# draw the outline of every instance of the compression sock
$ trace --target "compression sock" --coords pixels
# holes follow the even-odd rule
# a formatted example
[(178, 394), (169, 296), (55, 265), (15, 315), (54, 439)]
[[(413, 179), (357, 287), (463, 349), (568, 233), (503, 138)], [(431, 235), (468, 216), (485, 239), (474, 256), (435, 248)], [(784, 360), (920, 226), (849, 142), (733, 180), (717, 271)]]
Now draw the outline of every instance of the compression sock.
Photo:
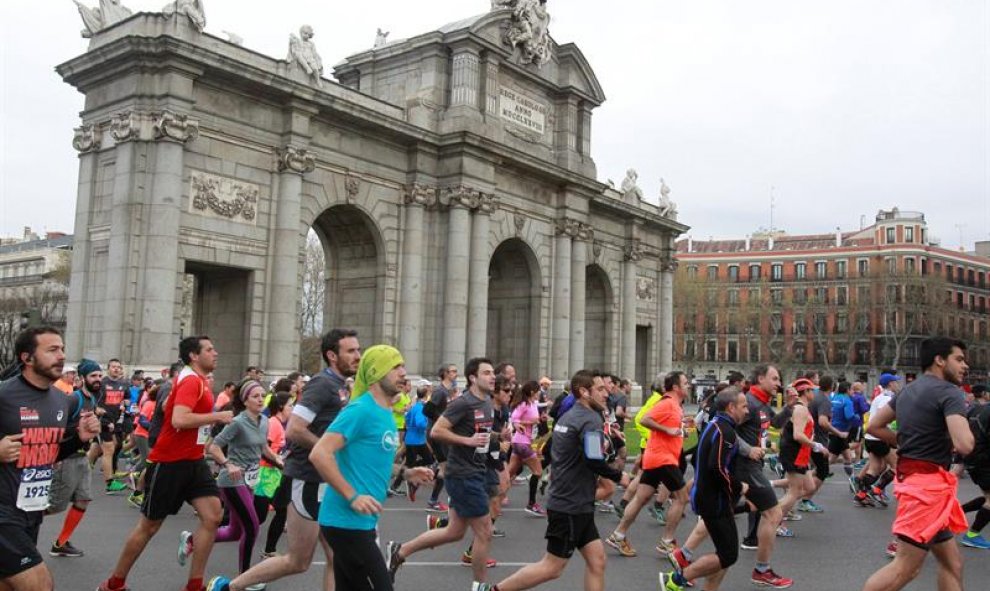
[(437, 477), (431, 494), (430, 502), (434, 503), (438, 502), (439, 496), (443, 488), (444, 484), (444, 477)]
[(66, 517), (61, 531), (57, 539), (57, 546), (63, 546), (70, 539), (73, 533), (83, 518), (85, 513), (85, 509), (79, 509), (73, 505), (69, 510)]
[(540, 479), (540, 477), (535, 475), (531, 475), (529, 481), (529, 505), (534, 505), (536, 502), (536, 494)]
[(108, 579), (107, 584), (108, 588), (112, 590), (121, 590), (125, 588), (125, 578), (119, 577), (113, 575)]
[(191, 578), (189, 579), (185, 588), (185, 591), (202, 591), (203, 587), (203, 580), (200, 576), (200, 578)]
[(869, 473), (865, 473), (860, 479), (860, 483), (859, 490), (863, 492), (868, 492), (871, 488), (874, 483), (877, 479), (877, 476)]
[(963, 512), (968, 513), (978, 511), (983, 507), (986, 502), (985, 496), (980, 496), (969, 501), (962, 505)]
[(882, 490), (886, 488), (893, 480), (895, 475), (893, 471), (888, 468), (878, 479), (876, 486)]
[(990, 510), (984, 507), (979, 510), (969, 531), (979, 534), (988, 523), (990, 523)]
[(689, 562), (694, 560), (693, 559), (693, 552), (687, 547), (685, 546), (680, 548), (681, 551), (683, 555)]

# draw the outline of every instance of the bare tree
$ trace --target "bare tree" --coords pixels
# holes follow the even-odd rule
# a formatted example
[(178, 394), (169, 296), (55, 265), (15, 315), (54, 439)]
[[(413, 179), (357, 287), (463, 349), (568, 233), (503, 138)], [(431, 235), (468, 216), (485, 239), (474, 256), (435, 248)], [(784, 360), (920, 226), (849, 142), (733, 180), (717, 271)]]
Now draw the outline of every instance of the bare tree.
[(321, 368), (320, 351), (320, 335), (323, 329), (323, 318), (326, 300), (326, 265), (324, 248), (318, 236), (312, 230), (308, 233), (304, 251), (301, 290), (300, 322), (302, 334), (300, 342), (300, 370), (315, 374)]
[(0, 367), (6, 366), (14, 361), (13, 347), (16, 336), (21, 330), (23, 321), (48, 325), (64, 330), (66, 322), (66, 315), (68, 299), (68, 281), (71, 273), (69, 252), (65, 251), (56, 251), (57, 258), (52, 269), (41, 276), (42, 283), (28, 286), (8, 288), (11, 294), (0, 298)]

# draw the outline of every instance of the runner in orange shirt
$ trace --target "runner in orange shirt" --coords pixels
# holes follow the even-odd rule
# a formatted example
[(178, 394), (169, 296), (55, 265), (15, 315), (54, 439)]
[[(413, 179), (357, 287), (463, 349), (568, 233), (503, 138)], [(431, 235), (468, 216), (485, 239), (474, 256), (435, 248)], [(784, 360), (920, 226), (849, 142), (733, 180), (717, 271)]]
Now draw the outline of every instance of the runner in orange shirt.
[(635, 556), (636, 552), (626, 538), (626, 533), (644, 505), (649, 502), (661, 484), (671, 491), (672, 503), (666, 515), (666, 523), (663, 535), (657, 547), (658, 553), (667, 554), (676, 548), (675, 533), (688, 500), (688, 488), (685, 483), (681, 461), (684, 434), (682, 405), (686, 395), (689, 382), (684, 372), (675, 371), (668, 374), (664, 381), (664, 396), (642, 419), (640, 425), (650, 430), (650, 436), (643, 454), (643, 470), (635, 496), (628, 506), (616, 530), (606, 538), (606, 543), (624, 556)]

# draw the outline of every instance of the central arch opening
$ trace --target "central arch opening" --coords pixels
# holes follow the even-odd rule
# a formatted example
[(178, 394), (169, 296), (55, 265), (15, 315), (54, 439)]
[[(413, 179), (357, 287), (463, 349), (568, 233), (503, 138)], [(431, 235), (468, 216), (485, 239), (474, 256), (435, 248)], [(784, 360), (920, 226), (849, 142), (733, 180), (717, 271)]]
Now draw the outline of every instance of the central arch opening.
[(536, 379), (539, 363), (539, 343), (541, 280), (538, 262), (531, 248), (522, 240), (513, 238), (504, 242), (497, 247), (490, 261), (489, 274), (487, 353), (495, 362), (506, 361), (514, 364), (520, 379)]

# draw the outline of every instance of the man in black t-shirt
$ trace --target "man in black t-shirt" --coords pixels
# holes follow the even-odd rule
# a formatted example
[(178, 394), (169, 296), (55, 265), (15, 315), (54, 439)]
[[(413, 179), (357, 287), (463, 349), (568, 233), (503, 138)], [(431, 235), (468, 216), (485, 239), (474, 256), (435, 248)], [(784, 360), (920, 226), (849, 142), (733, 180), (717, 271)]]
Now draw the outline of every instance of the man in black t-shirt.
[(495, 370), (490, 360), (483, 358), (472, 358), (466, 365), (465, 372), (468, 382), (468, 388), (463, 395), (452, 401), (433, 427), (433, 437), (449, 446), (446, 485), (450, 500), (449, 524), (445, 528), (431, 530), (404, 544), (389, 541), (385, 556), (393, 580), (398, 567), (413, 554), (423, 549), (432, 548), (461, 540), (470, 526), (474, 534), (471, 563), (475, 584), (485, 584), (492, 524), (489, 514), (489, 499), (487, 479), (488, 463), (494, 419), (494, 411), (491, 399), (495, 384)]
[(427, 503), (428, 509), (444, 513), (448, 507), (438, 500), (444, 487), (446, 471), (448, 449), (446, 444), (433, 438), (431, 434), (436, 421), (445, 411), (456, 390), (456, 383), (458, 372), (456, 365), (450, 364), (444, 364), (438, 372), (440, 382), (433, 392), (425, 411), (429, 420), (427, 431), (428, 443), (439, 467), (430, 498)]
[[(974, 449), (974, 438), (966, 417), (963, 393), (959, 387), (968, 369), (965, 359), (965, 343), (949, 338), (937, 337), (921, 341), (920, 356), (924, 375), (909, 384), (870, 420), (868, 430), (870, 434), (898, 448), (897, 477), (895, 487), (898, 504), (892, 532), (899, 539), (894, 561), (873, 574), (863, 587), (864, 591), (898, 591), (917, 577), (930, 550), (938, 562), (940, 589), (962, 589), (962, 557), (953, 537), (967, 529), (965, 517), (957, 499), (957, 478), (948, 471), (954, 450), (965, 457)], [(896, 434), (887, 427), (895, 419), (899, 428)]]
[(55, 587), (52, 578), (37, 549), (38, 534), (44, 510), (48, 507), (54, 464), (75, 452), (99, 434), (99, 421), (91, 411), (78, 411), (76, 398), (67, 396), (52, 384), (61, 377), (65, 356), (61, 334), (52, 327), (35, 327), (20, 333), (15, 340), (15, 356), (24, 365), (22, 374), (0, 383), (0, 588), (13, 590), (50, 591)]
[(89, 459), (92, 464), (102, 455), (101, 464), (106, 494), (120, 493), (127, 488), (124, 483), (114, 478), (114, 464), (115, 456), (121, 444), (123, 413), (130, 384), (124, 379), (123, 365), (119, 359), (114, 358), (107, 363), (107, 376), (104, 376), (97, 402), (96, 413), (100, 420), (101, 426), (99, 445), (89, 449)]

